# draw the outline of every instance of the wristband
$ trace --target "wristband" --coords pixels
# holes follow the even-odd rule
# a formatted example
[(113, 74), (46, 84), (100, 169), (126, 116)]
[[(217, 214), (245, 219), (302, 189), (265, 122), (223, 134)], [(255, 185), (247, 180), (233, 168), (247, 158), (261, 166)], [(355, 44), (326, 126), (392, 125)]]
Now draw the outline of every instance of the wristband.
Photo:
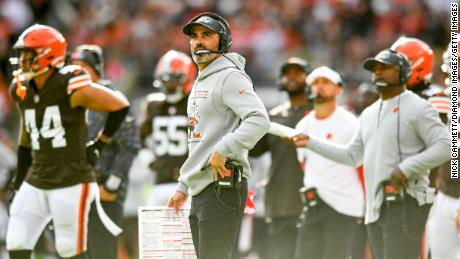
[(128, 106), (113, 112), (109, 112), (102, 134), (110, 138), (115, 134), (121, 125), (129, 111), (129, 106)]
[(119, 177), (114, 175), (110, 175), (108, 179), (105, 181), (104, 188), (109, 192), (113, 193), (117, 192), (121, 184), (122, 179)]

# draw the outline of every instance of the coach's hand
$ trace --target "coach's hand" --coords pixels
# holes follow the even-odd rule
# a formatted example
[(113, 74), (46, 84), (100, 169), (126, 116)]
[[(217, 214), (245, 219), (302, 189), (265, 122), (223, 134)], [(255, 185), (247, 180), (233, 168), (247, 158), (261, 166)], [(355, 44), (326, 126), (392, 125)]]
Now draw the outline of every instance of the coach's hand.
[(306, 147), (307, 144), (309, 140), (309, 136), (305, 134), (297, 134), (291, 138), (296, 147)]
[(187, 200), (188, 196), (185, 194), (181, 192), (177, 191), (175, 191), (169, 198), (167, 206), (170, 208), (174, 208), (176, 212), (176, 213), (183, 207)]
[(281, 140), (289, 144), (290, 145), (295, 146), (295, 144), (292, 137), (280, 137)]
[(214, 151), (211, 156), (210, 159), (210, 165), (213, 172), (213, 176), (215, 181), (226, 176), (230, 176), (231, 175), (231, 171), (229, 169), (225, 168), (225, 164), (227, 160), (227, 158), (216, 151)]
[(398, 193), (400, 192), (402, 187), (405, 187), (405, 180), (407, 179), (406, 177), (400, 169), (399, 167), (396, 167), (392, 173), (391, 176), (391, 183), (393, 187)]

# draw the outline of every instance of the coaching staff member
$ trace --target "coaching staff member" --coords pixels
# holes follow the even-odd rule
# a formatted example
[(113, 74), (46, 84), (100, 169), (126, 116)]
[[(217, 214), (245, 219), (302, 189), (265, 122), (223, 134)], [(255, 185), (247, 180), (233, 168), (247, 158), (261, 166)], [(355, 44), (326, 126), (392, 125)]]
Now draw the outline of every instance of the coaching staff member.
[[(168, 201), (168, 207), (181, 208), (187, 199), (187, 195), (193, 196), (189, 218), (195, 250), (199, 259), (223, 259), (231, 257), (247, 196), (247, 180), (251, 175), (248, 159), (248, 152), (269, 129), (268, 115), (262, 102), (256, 94), (249, 76), (244, 71), (245, 59), (237, 53), (227, 53), (232, 43), (229, 25), (225, 19), (214, 13), (201, 13), (183, 27), (183, 32), (190, 37), (190, 46), (193, 59), (198, 66), (199, 73), (189, 97), (187, 110), (188, 118), (188, 158), (181, 168), (179, 182), (177, 188)], [(217, 183), (225, 176), (229, 176), (232, 172), (224, 166), (228, 160), (242, 170), (242, 180), (232, 188), (221, 188)]]

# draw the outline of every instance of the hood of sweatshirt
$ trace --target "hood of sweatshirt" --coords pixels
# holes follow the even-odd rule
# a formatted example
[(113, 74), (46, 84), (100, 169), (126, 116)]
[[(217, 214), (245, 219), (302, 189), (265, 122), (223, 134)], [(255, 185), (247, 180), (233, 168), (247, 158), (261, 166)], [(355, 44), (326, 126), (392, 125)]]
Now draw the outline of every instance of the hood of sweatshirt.
[(246, 60), (245, 58), (237, 53), (225, 53), (212, 62), (203, 70), (199, 72), (197, 79), (197, 81), (199, 81), (203, 80), (209, 76), (222, 70), (229, 68), (236, 68), (240, 70), (244, 71)]

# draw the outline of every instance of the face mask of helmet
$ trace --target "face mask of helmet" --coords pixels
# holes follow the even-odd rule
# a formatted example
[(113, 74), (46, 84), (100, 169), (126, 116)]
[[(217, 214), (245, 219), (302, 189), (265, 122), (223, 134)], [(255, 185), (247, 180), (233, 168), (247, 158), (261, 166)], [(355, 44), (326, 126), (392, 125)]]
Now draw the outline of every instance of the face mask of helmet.
[(166, 101), (169, 103), (178, 103), (185, 95), (189, 93), (196, 74), (196, 69), (190, 57), (184, 53), (174, 50), (170, 50), (161, 57), (154, 72), (154, 79), (153, 86), (161, 90), (166, 96)]
[(185, 74), (171, 73), (164, 73), (159, 75), (157, 79), (153, 82), (153, 86), (161, 90), (166, 96), (166, 101), (169, 103), (176, 103), (184, 97), (183, 88), (186, 78)]

